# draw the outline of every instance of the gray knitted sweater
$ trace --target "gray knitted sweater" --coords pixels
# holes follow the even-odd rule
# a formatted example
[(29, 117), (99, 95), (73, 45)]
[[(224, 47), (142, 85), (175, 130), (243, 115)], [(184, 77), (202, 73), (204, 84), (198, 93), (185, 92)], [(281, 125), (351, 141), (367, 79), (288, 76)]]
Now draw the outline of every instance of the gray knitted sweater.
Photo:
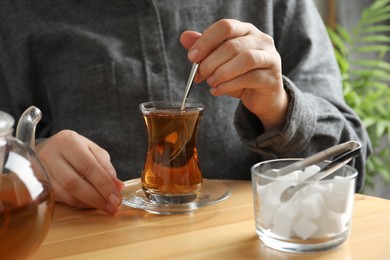
[(72, 129), (94, 141), (109, 152), (119, 177), (124, 180), (139, 177), (143, 166), (147, 147), (145, 126), (138, 108), (140, 102), (155, 100), (181, 100), (191, 65), (187, 58), (187, 51), (179, 44), (179, 35), (185, 30), (195, 30), (201, 32), (221, 18), (232, 18), (251, 23), (274, 38), (276, 47), (281, 56), (284, 86), (291, 96), (286, 124), (281, 128), (268, 133), (264, 131), (261, 122), (235, 99), (227, 96), (219, 97), (210, 96), (206, 83), (195, 85), (190, 94), (190, 99), (202, 102), (207, 106), (200, 125), (197, 143), (201, 168), (205, 178), (250, 179), (250, 166), (259, 161), (283, 157), (303, 157), (341, 142), (358, 139), (363, 145), (362, 153), (354, 162), (360, 173), (357, 187), (362, 187), (365, 160), (370, 147), (367, 135), (359, 119), (343, 100), (340, 76), (331, 45), (322, 21), (311, 0), (115, 0), (111, 1), (101, 0), (68, 1), (50, 0), (1, 0), (0, 5), (0, 109), (8, 112), (16, 118), (30, 105), (37, 105), (43, 111), (43, 119), (37, 131), (38, 138), (48, 137), (63, 129)]

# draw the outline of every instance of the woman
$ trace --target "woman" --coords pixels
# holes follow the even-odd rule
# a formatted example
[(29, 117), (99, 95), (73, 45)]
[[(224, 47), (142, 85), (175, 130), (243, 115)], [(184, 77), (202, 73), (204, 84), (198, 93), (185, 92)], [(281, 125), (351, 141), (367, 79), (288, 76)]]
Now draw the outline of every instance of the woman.
[(140, 177), (146, 151), (146, 132), (137, 106), (140, 102), (155, 100), (181, 100), (192, 62), (200, 63), (190, 98), (205, 103), (206, 109), (199, 128), (198, 148), (204, 178), (250, 179), (250, 165), (258, 161), (283, 157), (305, 157), (333, 145), (351, 140), (361, 141), (363, 148), (354, 165), (359, 171), (357, 189), (362, 188), (364, 177), (364, 165), (369, 149), (369, 140), (360, 120), (344, 102), (339, 71), (327, 33), (314, 5), (311, 0), (249, 0), (218, 1), (185, 0), (175, 1), (163, 0), (69, 1), (65, 2), (48, 0), (32, 1), (8, 1), (0, 2), (0, 63), (5, 83), (0, 86), (0, 108), (17, 117), (30, 105), (37, 105), (43, 111), (43, 119), (36, 134), (43, 140), (36, 147), (40, 157), (48, 168), (57, 200), (79, 207), (93, 207), (114, 214), (121, 201), (122, 180)]

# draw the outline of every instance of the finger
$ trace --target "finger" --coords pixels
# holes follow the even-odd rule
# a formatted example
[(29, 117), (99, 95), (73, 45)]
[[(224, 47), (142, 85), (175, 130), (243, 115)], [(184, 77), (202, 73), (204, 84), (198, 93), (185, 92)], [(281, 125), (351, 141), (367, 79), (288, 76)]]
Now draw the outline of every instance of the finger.
[(90, 151), (92, 154), (97, 160), (97, 161), (100, 165), (105, 170), (111, 175), (116, 177), (116, 172), (112, 164), (111, 163), (111, 159), (109, 153), (105, 150), (99, 147), (99, 146), (92, 142), (87, 139), (83, 138), (84, 142), (86, 142), (87, 146), (88, 146)]
[(228, 19), (223, 19), (211, 25), (193, 45), (189, 51), (189, 59), (193, 62), (200, 62), (206, 57), (215, 49), (220, 45), (227, 40), (232, 38), (244, 36), (256, 29), (253, 25), (247, 23), (243, 23), (236, 20)]
[(111, 179), (115, 184), (119, 190), (120, 192), (124, 187), (124, 185), (122, 181), (117, 178), (117, 176), (116, 171), (111, 162), (111, 159), (109, 153), (105, 150), (101, 148), (93, 142), (88, 142), (90, 141), (86, 139), (86, 140), (89, 144), (91, 152), (96, 159), (96, 160), (100, 165), (109, 175)]
[(237, 55), (246, 50), (251, 48), (248, 43), (250, 37), (238, 37), (240, 38), (235, 38), (227, 41), (223, 43), (206, 57), (202, 62), (202, 64), (198, 70), (198, 77), (195, 79), (200, 82), (204, 80), (214, 73), (216, 69), (233, 58)]
[[(215, 70), (235, 57), (244, 53), (245, 53), (243, 57), (240, 57), (245, 60), (239, 61), (243, 64), (251, 65), (252, 67), (246, 68), (246, 71), (256, 68), (263, 68), (269, 64), (257, 64), (254, 59), (258, 59), (257, 55), (262, 55), (261, 53), (257, 54), (256, 53), (252, 54), (251, 51), (266, 51), (272, 53), (276, 52), (274, 46), (273, 39), (269, 36), (260, 32), (255, 35), (253, 34), (228, 40), (223, 43), (212, 52), (203, 60), (200, 68), (199, 69), (199, 80), (203, 80), (207, 78), (215, 72)], [(236, 67), (241, 67), (241, 64), (235, 64)], [(249, 57), (244, 56), (249, 54)], [(249, 58), (249, 60), (245, 59)]]
[(256, 90), (257, 94), (262, 98), (272, 98), (275, 94), (278, 89), (272, 88), (272, 86), (282, 86), (281, 78), (276, 78), (270, 75), (270, 73), (266, 70), (259, 69), (257, 70), (253, 70), (239, 76), (210, 89), (211, 94), (215, 96), (227, 95), (239, 98), (242, 98), (241, 94), (243, 90), (247, 89), (251, 89)]
[[(85, 206), (97, 208), (112, 214), (116, 211), (115, 207), (110, 204), (112, 203), (107, 203), (106, 199), (87, 181), (77, 174), (75, 170), (72, 166), (68, 164), (64, 158), (58, 159), (57, 160), (53, 158), (53, 162), (56, 167), (51, 171), (56, 170), (55, 174), (51, 175), (55, 182), (53, 182), (58, 184), (56, 192), (56, 196), (62, 199), (66, 203), (70, 205), (81, 206)], [(82, 204), (78, 203), (77, 200), (82, 202)]]
[[(68, 162), (76, 171), (80, 175), (90, 183), (104, 198), (114, 206), (118, 206), (121, 201), (121, 195), (112, 179), (105, 169), (103, 168), (93, 155), (91, 151), (91, 142), (82, 136), (82, 138), (87, 145), (79, 145), (79, 143), (74, 145), (72, 150), (65, 149), (63, 152), (64, 157)], [(78, 156), (73, 156), (76, 154)]]
[(180, 41), (184, 48), (185, 47), (186, 49), (190, 49), (196, 41), (201, 35), (200, 33), (193, 31), (186, 31), (182, 33), (180, 37)]
[(54, 192), (54, 196), (56, 201), (62, 203), (64, 203), (68, 205), (80, 208), (91, 208), (91, 205), (89, 205), (73, 196), (70, 193), (63, 189), (61, 185), (53, 178), (51, 180), (51, 185)]
[[(226, 62), (219, 67), (217, 69), (207, 80), (208, 84), (212, 87), (215, 87), (221, 84), (246, 73), (250, 71), (259, 69), (262, 70), (270, 70), (268, 74), (274, 75), (278, 78), (279, 66), (279, 62), (277, 58), (271, 53), (266, 51), (256, 50), (251, 49), (242, 52), (237, 55), (227, 62)], [(264, 79), (256, 78), (256, 84)]]

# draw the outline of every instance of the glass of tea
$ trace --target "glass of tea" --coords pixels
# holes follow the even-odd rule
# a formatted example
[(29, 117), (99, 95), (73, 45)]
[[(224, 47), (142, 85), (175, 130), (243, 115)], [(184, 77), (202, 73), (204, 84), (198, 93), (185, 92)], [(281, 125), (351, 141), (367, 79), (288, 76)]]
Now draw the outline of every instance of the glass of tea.
[(202, 174), (199, 164), (196, 143), (198, 127), (200, 120), (204, 110), (204, 104), (193, 102), (186, 102), (184, 109), (181, 109), (181, 102), (167, 101), (156, 101), (143, 103), (139, 105), (141, 111), (144, 118), (148, 137), (148, 149), (142, 174), (142, 188), (147, 198), (158, 203), (167, 204), (175, 204), (188, 203), (196, 199), (202, 185)]

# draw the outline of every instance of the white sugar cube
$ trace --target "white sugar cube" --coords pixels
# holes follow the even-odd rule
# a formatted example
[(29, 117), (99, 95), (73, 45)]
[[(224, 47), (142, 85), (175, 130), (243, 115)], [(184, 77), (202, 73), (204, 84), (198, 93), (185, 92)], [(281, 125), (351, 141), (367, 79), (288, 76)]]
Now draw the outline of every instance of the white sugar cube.
[(293, 171), (293, 172), (286, 174), (282, 176), (278, 176), (277, 178), (278, 180), (289, 181), (297, 181), (299, 176), (300, 173), (301, 175), (301, 171)]
[(296, 191), (292, 198), (288, 201), (285, 203), (291, 203), (295, 208), (299, 209), (301, 208), (301, 204), (302, 200), (306, 198), (309, 194), (307, 191), (307, 187), (304, 187)]
[(292, 226), (298, 216), (298, 211), (296, 207), (295, 207), (290, 203), (283, 203), (279, 201), (279, 206), (274, 213), (272, 221), (272, 232), (282, 237), (287, 238), (291, 238), (293, 234), (292, 233)]
[(318, 222), (318, 229), (313, 236), (314, 237), (319, 238), (336, 234), (338, 234), (344, 231), (346, 227), (347, 223), (346, 224), (343, 220), (343, 214), (341, 214), (335, 213), (331, 211), (327, 211), (317, 220)]
[(348, 179), (344, 177), (340, 176), (335, 176), (333, 185), (332, 190), (331, 192), (336, 195), (341, 196), (347, 197), (354, 193), (354, 180)]
[(316, 165), (312, 165), (307, 167), (306, 167), (304, 171), (306, 173), (304, 174), (313, 175), (321, 170), (322, 169), (318, 166)]
[(306, 167), (304, 171), (301, 171), (298, 175), (298, 179), (299, 181), (303, 181), (311, 177), (315, 174), (320, 171), (320, 167), (316, 165), (312, 165), (307, 167)]
[(294, 233), (299, 237), (305, 240), (307, 239), (314, 234), (318, 227), (316, 223), (309, 219), (304, 217), (302, 217), (294, 224), (293, 229)]
[(291, 228), (289, 228), (283, 225), (277, 225), (277, 224), (272, 227), (272, 232), (275, 234), (280, 236), (284, 238), (291, 238), (293, 234)]
[(317, 183), (310, 183), (307, 188), (307, 192), (308, 194), (319, 193), (325, 193), (330, 191), (330, 185), (323, 184)]
[(289, 204), (284, 203), (279, 206), (275, 212), (273, 220), (273, 225), (283, 227), (287, 230), (291, 230), (291, 228), (298, 214), (298, 210), (294, 207)]
[(277, 194), (275, 194), (272, 190), (272, 189), (271, 185), (266, 185), (266, 187), (262, 187), (258, 189), (258, 196), (260, 199), (260, 203), (259, 208), (260, 210), (259, 215), (267, 229), (270, 225), (271, 226), (274, 213), (279, 205), (280, 205), (280, 199)]
[(326, 194), (324, 194), (325, 204), (326, 204), (326, 208), (337, 213), (344, 213), (348, 210), (348, 206), (352, 204), (349, 200), (349, 199), (351, 199), (345, 196), (340, 196), (336, 194), (330, 193)]
[(300, 204), (300, 210), (302, 215), (309, 218), (319, 218), (322, 212), (324, 205), (324, 203), (322, 195), (318, 193), (311, 193), (313, 194), (309, 194), (304, 198), (303, 198)]
[(281, 176), (279, 176), (275, 179), (278, 181), (274, 181), (271, 185), (273, 190), (275, 194), (278, 194), (279, 196), (289, 187), (296, 184), (298, 179), (298, 174), (302, 171), (295, 171), (288, 174)]

